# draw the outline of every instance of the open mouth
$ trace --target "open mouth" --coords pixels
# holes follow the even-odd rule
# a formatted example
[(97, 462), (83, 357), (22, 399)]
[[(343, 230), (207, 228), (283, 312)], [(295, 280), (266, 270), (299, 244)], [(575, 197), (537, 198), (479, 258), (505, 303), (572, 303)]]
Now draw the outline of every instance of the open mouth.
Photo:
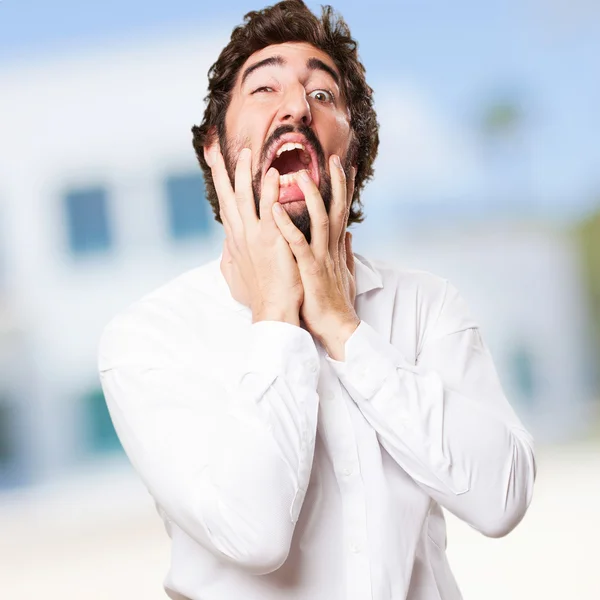
[(306, 170), (318, 187), (319, 181), (319, 173), (317, 155), (315, 150), (301, 134), (288, 134), (281, 137), (271, 151), (267, 160), (265, 172), (271, 167), (276, 168), (280, 175), (279, 179), (281, 202), (304, 198), (297, 185), (297, 181), (300, 171)]

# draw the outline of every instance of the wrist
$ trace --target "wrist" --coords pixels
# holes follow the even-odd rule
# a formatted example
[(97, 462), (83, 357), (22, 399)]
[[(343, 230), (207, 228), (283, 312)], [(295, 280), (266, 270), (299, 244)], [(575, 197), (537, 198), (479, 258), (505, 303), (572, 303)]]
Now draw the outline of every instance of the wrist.
[(252, 310), (252, 322), (255, 323), (261, 321), (276, 321), (288, 323), (296, 326), (300, 326), (299, 313), (285, 309), (274, 307), (260, 307), (262, 308)]
[(331, 321), (331, 326), (319, 340), (329, 356), (334, 360), (341, 361), (345, 361), (345, 345), (348, 340), (356, 330), (360, 324), (361, 320), (357, 315), (353, 315), (338, 321)]

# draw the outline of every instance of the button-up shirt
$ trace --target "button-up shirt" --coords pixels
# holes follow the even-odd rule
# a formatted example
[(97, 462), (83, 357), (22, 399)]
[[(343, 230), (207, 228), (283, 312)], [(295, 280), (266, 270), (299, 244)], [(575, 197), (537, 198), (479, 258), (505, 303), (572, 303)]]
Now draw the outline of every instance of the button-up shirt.
[(531, 500), (535, 471), (532, 440), (509, 405), (478, 326), (457, 290), (448, 281), (426, 272), (391, 268), (356, 255), (356, 310), (361, 322), (346, 343), (344, 362), (333, 360), (305, 328), (277, 321), (252, 322), (251, 310), (232, 299), (218, 259), (185, 273), (141, 299), (113, 319), (103, 332), (98, 359), (101, 381), (112, 419), (125, 451), (155, 501), (172, 543), (172, 562), (164, 584), (170, 598), (198, 600), (458, 600), (461, 596), (447, 561), (443, 507), (487, 536), (504, 536), (521, 520)]

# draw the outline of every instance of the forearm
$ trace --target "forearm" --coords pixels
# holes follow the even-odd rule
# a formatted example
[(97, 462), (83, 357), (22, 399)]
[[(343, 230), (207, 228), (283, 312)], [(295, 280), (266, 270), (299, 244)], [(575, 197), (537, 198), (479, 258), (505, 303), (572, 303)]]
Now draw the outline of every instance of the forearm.
[(424, 351), (418, 366), (407, 362), (395, 348), (363, 323), (347, 345), (347, 363), (333, 363), (340, 378), (366, 419), (377, 432), (381, 443), (400, 466), (438, 502), (487, 535), (500, 535), (509, 531), (522, 517), (531, 499), (535, 468), (531, 438), (519, 423), (503, 394), (490, 358), (483, 349), (477, 349), (475, 333), (466, 331), (437, 341)]
[(318, 356), (309, 333), (283, 324), (265, 324), (256, 325), (245, 373), (239, 382), (226, 391), (222, 384), (199, 371), (184, 367), (143, 368), (125, 365), (101, 369), (102, 384), (117, 432), (130, 459), (154, 498), (168, 516), (191, 537), (215, 554), (256, 573), (266, 573), (275, 569), (285, 560), (308, 483), (313, 458), (318, 406), (316, 387), (318, 372)]
[(525, 430), (482, 408), (477, 402), (454, 391), (446, 389), (436, 373), (398, 372), (398, 387), (386, 398), (384, 394), (379, 394), (367, 401), (358, 400), (358, 405), (366, 419), (377, 432), (382, 445), (394, 459), (413, 479), (426, 488), (430, 496), (447, 509), (486, 535), (496, 537), (504, 535), (513, 529), (523, 517), (532, 497), (535, 469), (532, 439)]

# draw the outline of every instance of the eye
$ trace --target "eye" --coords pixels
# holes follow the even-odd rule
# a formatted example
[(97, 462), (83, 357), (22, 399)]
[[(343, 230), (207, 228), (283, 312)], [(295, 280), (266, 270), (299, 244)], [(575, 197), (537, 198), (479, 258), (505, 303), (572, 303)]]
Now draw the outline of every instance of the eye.
[(333, 92), (326, 90), (318, 89), (310, 93), (309, 96), (323, 103), (332, 103), (334, 99)]
[(253, 91), (252, 94), (263, 92), (271, 92), (274, 90), (270, 87), (266, 86), (261, 86)]

